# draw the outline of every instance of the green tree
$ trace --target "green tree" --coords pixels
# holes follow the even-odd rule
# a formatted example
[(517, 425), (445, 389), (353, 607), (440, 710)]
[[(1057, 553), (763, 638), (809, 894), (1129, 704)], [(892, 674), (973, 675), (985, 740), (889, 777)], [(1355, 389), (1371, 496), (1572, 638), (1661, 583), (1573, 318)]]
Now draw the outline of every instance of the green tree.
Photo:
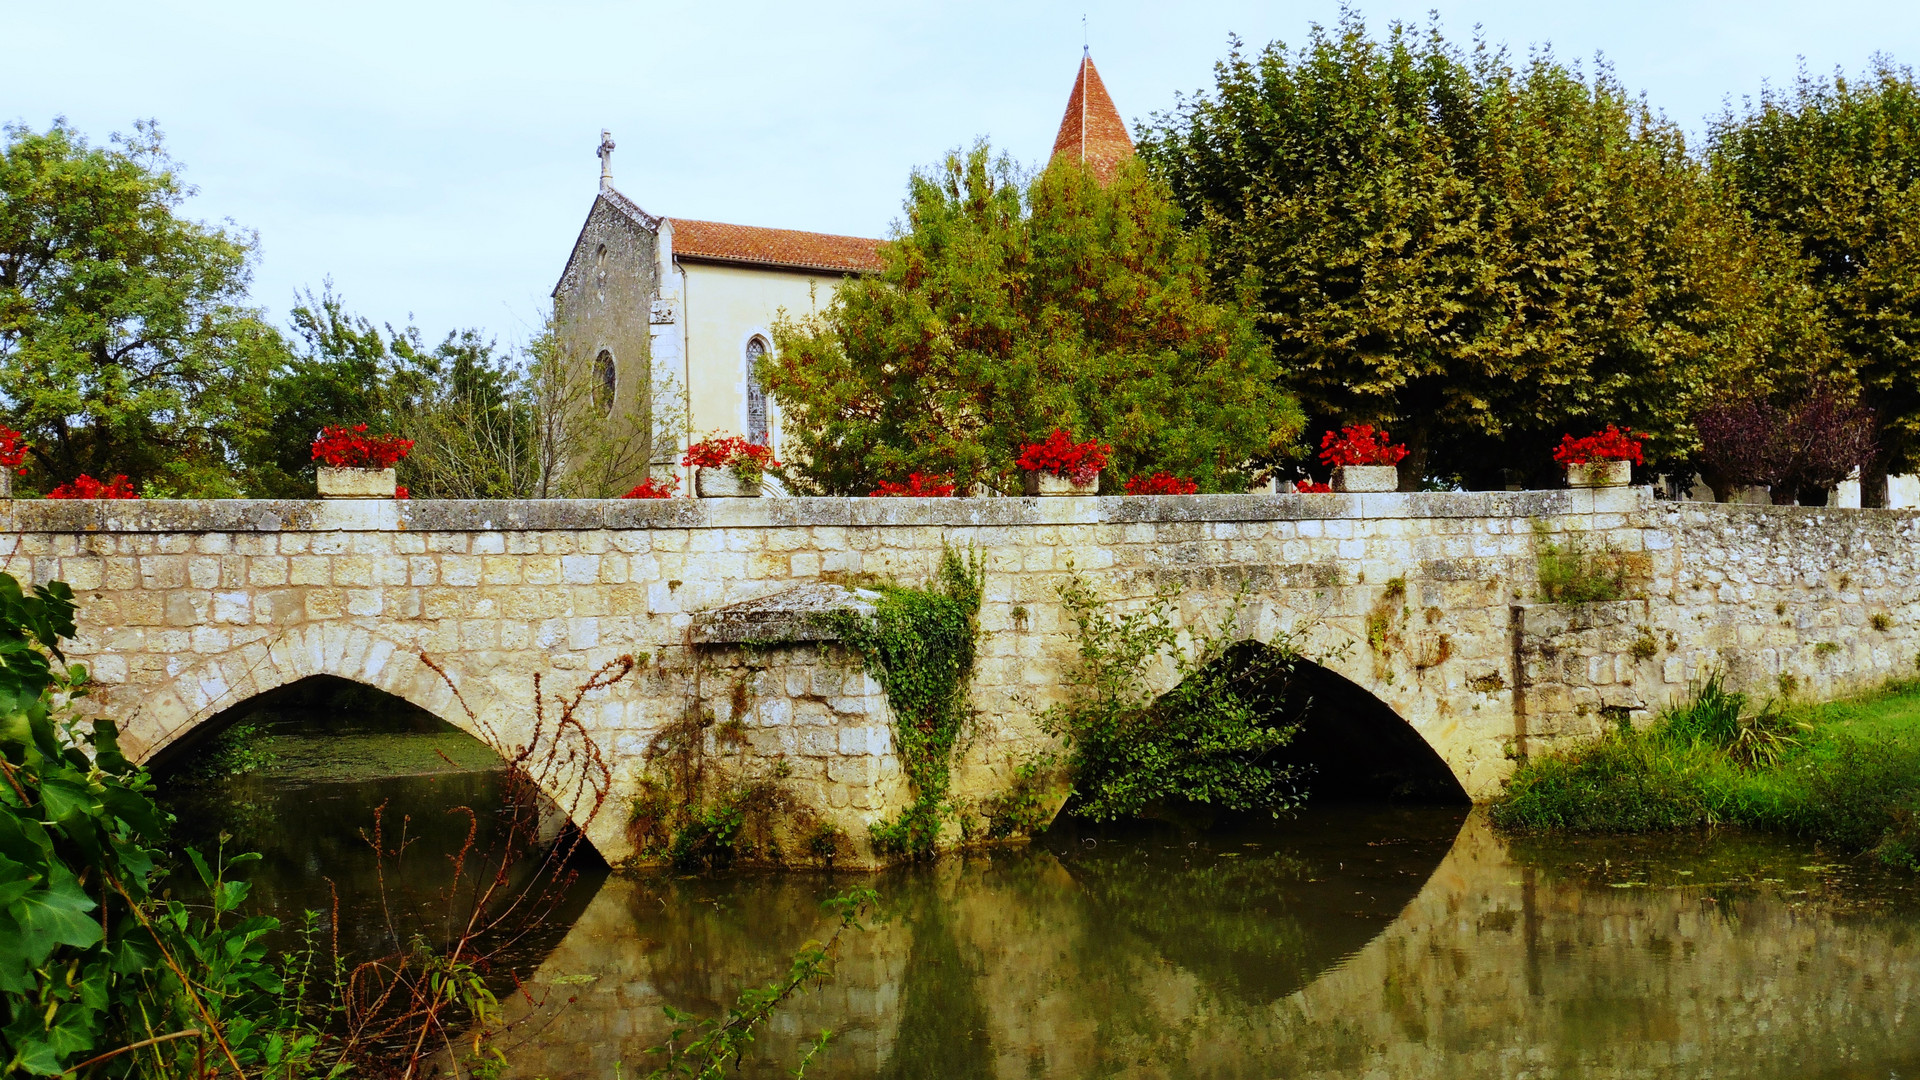
[(305, 498), (314, 494), (313, 440), (323, 426), (366, 424), (375, 431), (399, 433), (415, 441), (414, 451), (400, 464), (401, 481), (418, 498), (513, 498), (541, 494), (537, 477), (531, 475), (534, 412), (520, 360), (475, 329), (454, 330), (431, 347), (418, 327), (379, 326), (350, 312), (329, 281), (320, 293), (304, 292), (290, 313), (292, 347), (272, 372), (262, 406), (270, 421), (258, 426), (243, 448), (249, 493), (258, 497)]
[(1215, 280), (1247, 284), (1275, 357), (1318, 430), (1351, 421), (1381, 422), (1408, 444), (1402, 488), (1437, 475), (1494, 487), (1505, 469), (1551, 476), (1550, 450), (1560, 434), (1617, 422), (1652, 432), (1658, 456), (1683, 457), (1694, 445), (1688, 418), (1706, 390), (1780, 354), (1780, 339), (1818, 338), (1818, 326), (1780, 314), (1795, 294), (1793, 268), (1716, 204), (1678, 129), (1624, 90), (1603, 65), (1591, 80), (1542, 52), (1517, 69), (1502, 51), (1478, 42), (1470, 53), (1396, 23), (1381, 42), (1350, 12), (1294, 53), (1278, 42), (1249, 57), (1238, 44), (1216, 70), (1215, 88), (1155, 117), (1140, 152), (1170, 184), (1191, 225), (1211, 236)]
[(1164, 187), (1133, 162), (1106, 186), (1079, 167), (1062, 163), (1028, 179), (982, 144), (910, 179), (904, 229), (886, 248), (883, 272), (847, 282), (817, 317), (776, 323), (774, 350), (759, 375), (783, 409), (791, 481), (804, 492), (860, 495), (915, 472), (954, 474), (960, 483), (1016, 490), (1019, 444), (1042, 439), (1056, 426), (1114, 446), (1108, 488), (1132, 474), (1162, 469), (1198, 479), (1204, 490), (1244, 490), (1252, 470), (1286, 456), (1301, 426), (1295, 403), (1278, 390), (1266, 347), (1237, 303), (1217, 299), (1207, 277), (1205, 247), (1184, 231)]
[(1859, 384), (1862, 402), (1878, 413), (1880, 454), (1864, 474), (1863, 495), (1883, 505), (1887, 472), (1920, 469), (1920, 91), (1910, 70), (1878, 57), (1863, 78), (1817, 79), (1803, 72), (1790, 90), (1769, 89), (1739, 112), (1728, 110), (1713, 128), (1711, 160), (1715, 178), (1756, 222), (1779, 235), (1801, 257), (1822, 318), (1842, 355), (1832, 363), (1807, 363), (1809, 374)]
[(137, 123), (134, 134), (99, 148), (58, 120), (44, 132), (9, 125), (0, 159), (0, 413), (32, 440), (30, 485), (51, 486), (83, 472), (98, 476), (119, 474), (191, 495), (237, 495), (235, 445), (264, 416), (259, 406), (268, 372), (285, 351), (279, 335), (246, 300), (255, 237), (187, 220), (178, 211), (194, 189), (182, 183), (153, 122)]

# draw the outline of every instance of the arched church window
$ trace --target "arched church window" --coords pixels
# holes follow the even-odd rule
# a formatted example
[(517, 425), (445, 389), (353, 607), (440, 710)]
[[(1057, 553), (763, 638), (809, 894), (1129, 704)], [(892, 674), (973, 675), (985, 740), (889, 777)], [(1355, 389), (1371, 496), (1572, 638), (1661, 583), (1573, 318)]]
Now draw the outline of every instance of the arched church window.
[(770, 437), (768, 405), (765, 393), (757, 377), (757, 363), (768, 353), (768, 345), (764, 338), (756, 335), (747, 344), (745, 354), (747, 421), (747, 437), (750, 442), (766, 446)]
[[(595, 286), (597, 291), (603, 291), (607, 280), (607, 272), (608, 250), (606, 244), (599, 244), (594, 255), (595, 273)], [(601, 299), (605, 299), (602, 294)]]
[(614, 358), (610, 351), (602, 350), (596, 360), (596, 378), (593, 397), (596, 407), (607, 414), (612, 412), (617, 384), (617, 373)]

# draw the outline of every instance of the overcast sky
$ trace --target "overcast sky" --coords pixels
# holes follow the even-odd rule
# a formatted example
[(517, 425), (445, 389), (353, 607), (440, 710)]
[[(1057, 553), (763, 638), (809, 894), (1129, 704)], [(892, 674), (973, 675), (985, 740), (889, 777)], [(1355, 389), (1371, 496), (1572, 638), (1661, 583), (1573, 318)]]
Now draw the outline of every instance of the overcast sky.
[[(62, 114), (95, 140), (153, 116), (198, 192), (188, 212), (260, 232), (255, 300), (282, 318), (296, 290), (331, 278), (350, 306), (379, 320), (415, 320), (433, 338), (456, 326), (479, 326), (507, 341), (523, 340), (535, 322), (593, 197), (599, 129), (614, 132), (616, 185), (650, 211), (672, 216), (878, 236), (897, 218), (908, 171), (982, 135), (1027, 163), (1046, 155), (1070, 90), (1086, 13), (1093, 56), (1122, 113), (1131, 123), (1206, 85), (1231, 33), (1257, 44), (1304, 41), (1311, 23), (1337, 20), (1338, 0), (1276, 2), (979, 0), (943, 5), (892, 3), (428, 3), (343, 1), (322, 5), (0, 0), (7, 43), (0, 117), (41, 129)], [(1564, 59), (1609, 58), (1620, 77), (1696, 135), (1723, 103), (1793, 79), (1798, 66), (1859, 71), (1877, 49), (1905, 63), (1920, 60), (1920, 19), (1911, 0), (1799, 2), (1454, 0), (1436, 5), (1448, 36), (1466, 42), (1475, 27), (1519, 54), (1546, 42)], [(1370, 24), (1426, 19), (1427, 0), (1361, 5)]]

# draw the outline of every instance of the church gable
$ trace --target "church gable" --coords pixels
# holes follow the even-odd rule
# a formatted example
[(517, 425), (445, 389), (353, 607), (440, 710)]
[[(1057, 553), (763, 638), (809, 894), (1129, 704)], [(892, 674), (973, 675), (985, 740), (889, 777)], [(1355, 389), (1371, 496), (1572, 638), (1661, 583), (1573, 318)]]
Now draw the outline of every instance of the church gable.
[(602, 275), (618, 272), (628, 276), (638, 271), (650, 280), (657, 275), (659, 218), (648, 214), (623, 195), (610, 189), (599, 192), (584, 223), (564, 269), (551, 294), (558, 303), (565, 294), (574, 294), (584, 285), (594, 285)]

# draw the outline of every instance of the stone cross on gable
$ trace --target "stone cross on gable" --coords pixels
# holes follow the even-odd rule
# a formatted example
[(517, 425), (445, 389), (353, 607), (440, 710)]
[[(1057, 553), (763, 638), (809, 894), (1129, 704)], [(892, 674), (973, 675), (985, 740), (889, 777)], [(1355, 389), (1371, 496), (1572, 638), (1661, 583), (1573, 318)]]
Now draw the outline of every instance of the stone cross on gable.
[(608, 130), (603, 129), (601, 133), (601, 140), (596, 152), (601, 162), (600, 188), (607, 191), (612, 185), (611, 158), (615, 147), (615, 143)]

